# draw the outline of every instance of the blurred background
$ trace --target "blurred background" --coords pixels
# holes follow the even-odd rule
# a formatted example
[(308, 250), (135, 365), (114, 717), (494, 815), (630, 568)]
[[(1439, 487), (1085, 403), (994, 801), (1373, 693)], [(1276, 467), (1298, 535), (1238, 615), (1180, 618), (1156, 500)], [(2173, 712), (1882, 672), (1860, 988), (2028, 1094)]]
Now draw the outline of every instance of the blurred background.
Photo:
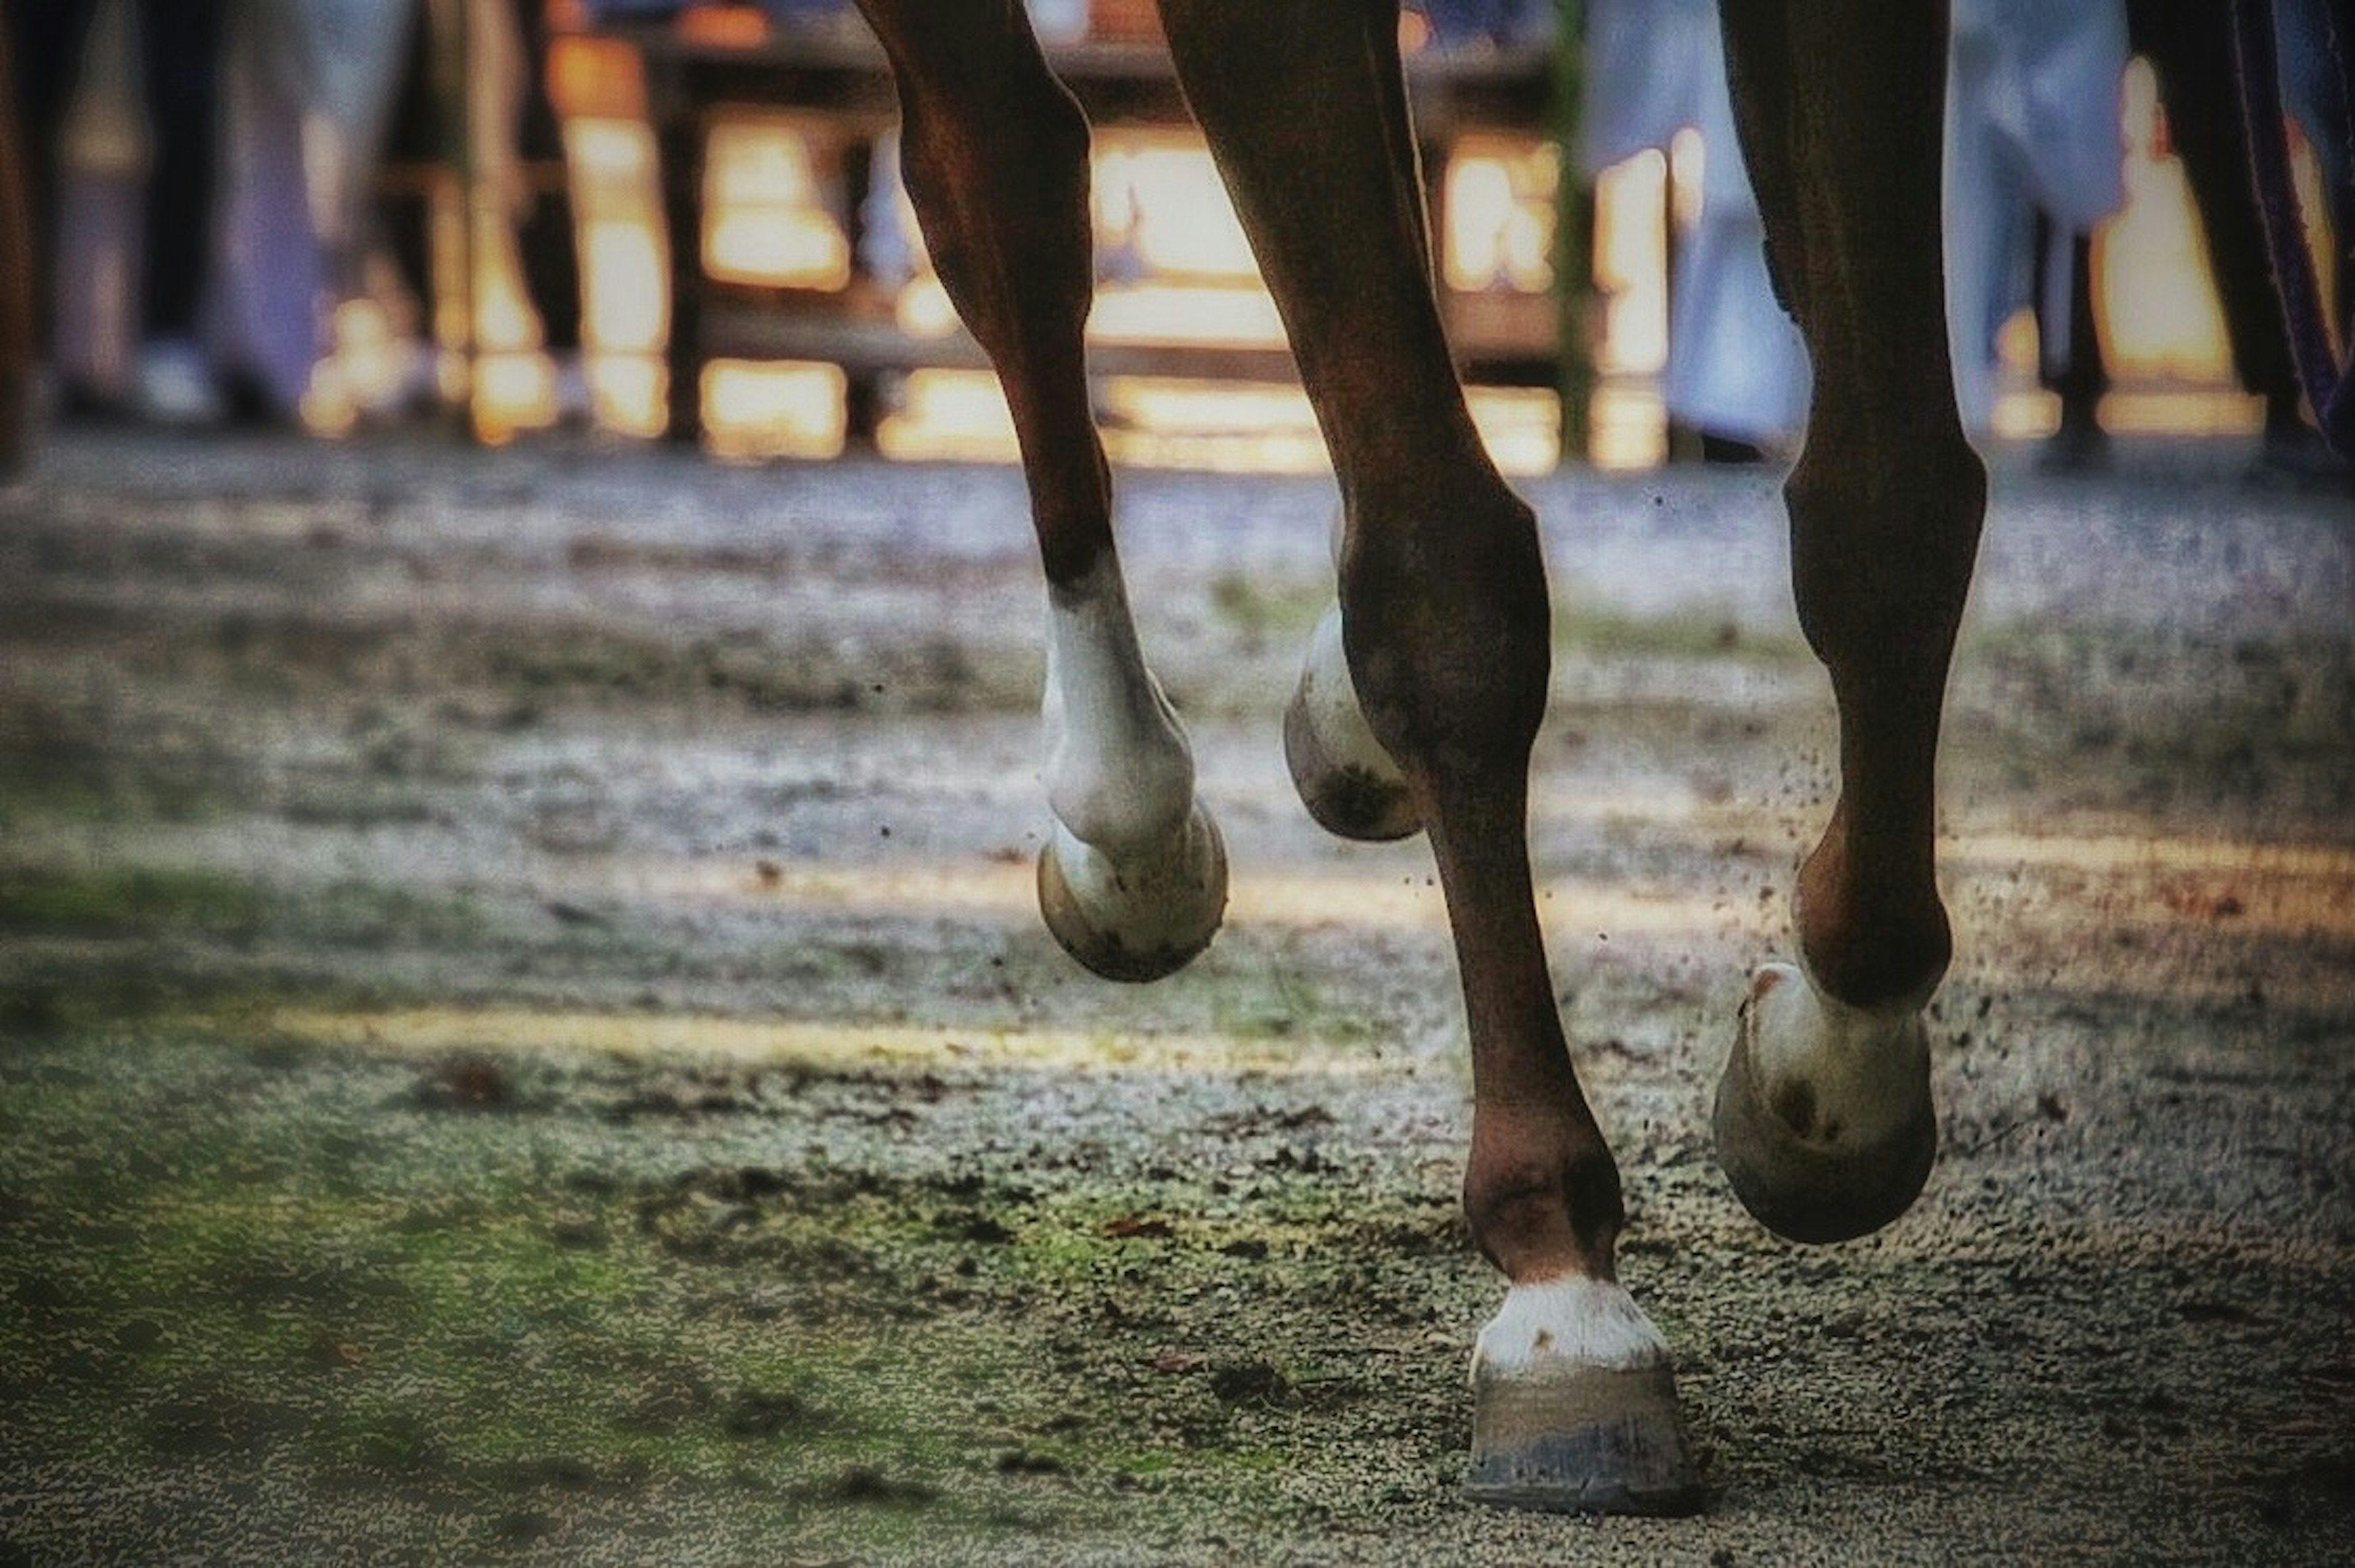
[[(880, 55), (846, 0), (685, 5), (655, 0), (213, 0), (186, 5), (11, 3), (7, 7), (41, 268), (42, 399), (56, 417), (293, 425), (332, 438), (377, 423), (448, 416), (489, 443), (561, 425), (698, 443), (723, 459), (821, 458), (868, 446), (890, 458), (1013, 460), (1003, 401), (932, 273), (897, 177), (893, 102)], [(1439, 240), (1441, 290), (1482, 426), (1508, 472), (1758, 458), (1791, 440), (1806, 371), (1769, 296), (1724, 113), (1713, 16), (1689, 0), (1431, 0), (1401, 18)], [(2088, 5), (2058, 26), (2030, 7), (1968, 0), (1958, 8), (1948, 208), (1960, 243), (1956, 346), (1974, 427), (1995, 439), (2046, 442), (2058, 464), (2101, 459), (2106, 432), (2302, 435), (2296, 403), (2235, 339), (2250, 240), (2185, 155), (2235, 134), (2211, 80), (2223, 56), (2120, 6)], [(1318, 472), (1326, 460), (1245, 242), (1167, 70), (1150, 0), (1031, 0), (1034, 26), (1095, 118), (1098, 405), (1115, 462), (1263, 472)], [(2338, 320), (2346, 182), (2343, 105), (2312, 93), (2289, 125), (2311, 243)], [(2285, 51), (2312, 49), (2284, 0)]]

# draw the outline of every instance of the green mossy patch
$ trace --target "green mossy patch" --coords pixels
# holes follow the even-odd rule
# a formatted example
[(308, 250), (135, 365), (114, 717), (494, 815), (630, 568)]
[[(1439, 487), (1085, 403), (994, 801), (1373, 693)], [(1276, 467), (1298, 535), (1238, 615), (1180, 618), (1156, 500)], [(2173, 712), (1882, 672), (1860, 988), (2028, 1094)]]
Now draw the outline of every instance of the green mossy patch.
[[(1453, 1411), (1396, 1401), (1391, 1360), (1426, 1361), (1423, 1293), (1465, 1260), (1426, 1258), (1379, 1288), (1342, 1263), (1378, 1224), (1445, 1232), (1429, 1196), (1354, 1197), (1340, 1175), (1269, 1166), (1268, 1189), (1242, 1192), (1202, 1173), (914, 1173), (816, 1156), (763, 1164), (698, 1157), (698, 1117), (614, 1119), (611, 1108), (658, 1067), (378, 1053), (353, 1059), (286, 1039), (255, 1038), (230, 1021), (102, 1025), (0, 1040), (0, 1355), (13, 1450), (124, 1485), (184, 1466), (306, 1479), (313, 1487), (466, 1495), (559, 1520), (598, 1501), (701, 1493), (783, 1509), (811, 1541), (886, 1549), (943, 1532), (983, 1541), (1139, 1519), (1171, 1520), (1267, 1491), (1298, 1431), (1380, 1406), (1399, 1440), (1446, 1449)], [(814, 1080), (746, 1098), (803, 1133), (828, 1085)], [(1381, 1345), (1321, 1343), (1334, 1320), (1364, 1322), (1371, 1301)]]

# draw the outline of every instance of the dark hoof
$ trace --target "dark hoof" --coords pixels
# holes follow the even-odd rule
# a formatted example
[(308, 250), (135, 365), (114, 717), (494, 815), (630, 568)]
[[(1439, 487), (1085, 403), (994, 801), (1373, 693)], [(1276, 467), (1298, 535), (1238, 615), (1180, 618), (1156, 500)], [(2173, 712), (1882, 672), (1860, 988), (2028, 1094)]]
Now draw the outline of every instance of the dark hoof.
[(1051, 933), (1071, 957), (1100, 977), (1125, 983), (1146, 983), (1165, 977), (1183, 967), (1209, 945), (1222, 921), (1229, 870), (1221, 835), (1210, 815), (1198, 804), (1176, 845), (1119, 868), (1060, 827), (1042, 848), (1038, 862), (1038, 891), (1041, 912)]
[(1705, 1492), (1686, 1455), (1671, 1371), (1667, 1364), (1619, 1371), (1563, 1362), (1476, 1373), (1473, 1451), (1466, 1480), (1466, 1495), (1483, 1504), (1558, 1512), (1671, 1516), (1696, 1513), (1705, 1502)]
[[(1742, 1016), (1715, 1099), (1713, 1128), (1718, 1160), (1742, 1205), (1767, 1229), (1790, 1241), (1807, 1243), (1837, 1243), (1870, 1234), (1902, 1215), (1921, 1193), (1936, 1156), (1937, 1127), (1924, 1067), (1913, 1109), (1880, 1137), (1842, 1143), (1807, 1136), (1788, 1119), (1788, 1113), (1809, 1114), (1806, 1097), (1784, 1095), (1780, 1115), (1753, 1067), (1752, 1052), (1760, 992), (1755, 991)], [(1910, 1027), (1920, 1029), (1919, 1015), (1909, 1015)], [(1785, 984), (1805, 985), (1796, 975)]]

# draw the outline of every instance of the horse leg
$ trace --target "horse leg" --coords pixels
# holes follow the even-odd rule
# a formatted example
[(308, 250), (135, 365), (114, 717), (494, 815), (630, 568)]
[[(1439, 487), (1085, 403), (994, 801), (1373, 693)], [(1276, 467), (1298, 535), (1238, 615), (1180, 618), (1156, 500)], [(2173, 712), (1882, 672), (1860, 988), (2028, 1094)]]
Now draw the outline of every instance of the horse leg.
[(1057, 825), (1038, 865), (1041, 904), (1050, 930), (1080, 963), (1113, 979), (1146, 981), (1176, 970), (1208, 944), (1223, 912), (1227, 870), (1219, 830), (1195, 799), (1193, 762), (1186, 736), (1138, 646), (1114, 542), (1110, 474), (1090, 410), (1082, 336), (1092, 293), (1087, 127), (1076, 104), (1046, 66), (1019, 0), (964, 0), (944, 6), (911, 0), (860, 0), (892, 64), (903, 115), (903, 175), (943, 284), (999, 375), (1018, 433), (1050, 595), (1045, 784)]
[(1839, 797), (1821, 838), (1800, 869), (1795, 902), (1799, 963), (1757, 970), (1715, 1105), (1719, 1157), (1742, 1202), (1767, 1226), (1796, 1241), (1832, 1241), (1865, 1233), (1902, 1213), (1925, 1181), (1936, 1144), (1922, 1009), (1951, 958), (1951, 933), (1934, 882), (1934, 776), (1941, 705), (1984, 512), (1985, 477), (1956, 415), (1945, 323), (1938, 224), (1945, 17), (1857, 0), (1724, 0), (1723, 14), (1739, 133), (1761, 203), (1776, 286), (1806, 337), (1815, 369), (1806, 446), (1785, 486), (1796, 603), (1804, 633), (1830, 676), (1839, 723)]
[(1566, 1509), (1664, 1511), (1693, 1507), (1699, 1495), (1682, 1455), (1668, 1357), (1659, 1336), (1615, 1278), (1615, 1242), (1625, 1221), (1617, 1170), (1575, 1079), (1557, 1011), (1535, 909), (1526, 837), (1529, 755), (1548, 689), (1550, 613), (1534, 517), (1493, 468), (1464, 404), (1437, 311), (1391, 0), (1161, 0), (1175, 61), (1273, 292), (1337, 474), (1345, 509), (1339, 570), (1345, 664), (1370, 733), (1400, 767), (1414, 814), (1427, 826), (1458, 955), (1474, 1072), (1475, 1116), (1463, 1194), (1474, 1238), (1510, 1283), (1505, 1305), (1476, 1349), (1472, 1494), (1485, 1500)]

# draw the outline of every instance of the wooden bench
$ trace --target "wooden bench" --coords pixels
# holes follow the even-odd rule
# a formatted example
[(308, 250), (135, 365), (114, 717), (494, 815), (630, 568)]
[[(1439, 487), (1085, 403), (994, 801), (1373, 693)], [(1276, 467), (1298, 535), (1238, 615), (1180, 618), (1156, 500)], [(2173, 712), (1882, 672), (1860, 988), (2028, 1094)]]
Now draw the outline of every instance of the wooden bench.
[[(841, 289), (772, 287), (713, 278), (704, 265), (706, 146), (713, 124), (733, 116), (785, 112), (810, 118), (844, 141), (855, 212), (871, 145), (897, 123), (896, 99), (880, 49), (864, 35), (772, 33), (734, 41), (653, 27), (615, 30), (641, 57), (647, 117), (657, 141), (671, 268), (671, 327), (668, 343), (668, 432), (675, 441), (700, 440), (702, 369), (714, 358), (792, 359), (839, 365), (851, 385), (850, 425), (854, 439), (872, 434), (874, 385), (888, 373), (942, 367), (986, 368), (981, 350), (966, 333), (916, 336), (899, 326), (891, 288), (856, 272)], [(1445, 161), (1456, 140), (1470, 132), (1547, 135), (1553, 66), (1545, 53), (1470, 59), (1423, 53), (1411, 59), (1410, 76), (1434, 209), (1444, 198)], [(1556, 304), (1544, 293), (1449, 291), (1443, 300), (1466, 378), (1484, 384), (1551, 388), (1560, 371)], [(1153, 43), (1090, 42), (1050, 48), (1051, 62), (1098, 127), (1191, 130), (1193, 125), (1164, 49)], [(1296, 382), (1289, 353), (1280, 347), (1093, 341), (1090, 356), (1097, 373)], [(1444, 211), (1434, 210), (1434, 231), (1444, 234)]]

